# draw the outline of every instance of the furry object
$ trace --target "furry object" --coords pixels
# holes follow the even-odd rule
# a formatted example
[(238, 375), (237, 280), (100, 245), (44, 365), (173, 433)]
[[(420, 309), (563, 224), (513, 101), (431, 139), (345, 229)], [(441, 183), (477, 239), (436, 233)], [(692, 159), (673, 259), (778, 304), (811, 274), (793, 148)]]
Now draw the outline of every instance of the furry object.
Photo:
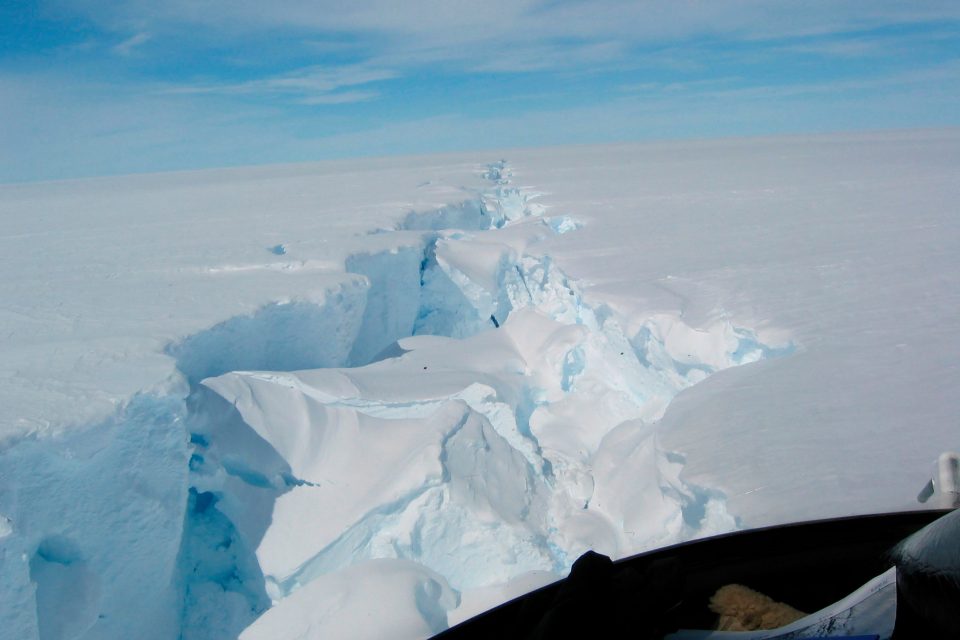
[(807, 615), (786, 604), (774, 601), (769, 597), (740, 584), (732, 584), (721, 587), (710, 599), (710, 610), (720, 615), (717, 629), (725, 631), (745, 631), (775, 629), (795, 621)]

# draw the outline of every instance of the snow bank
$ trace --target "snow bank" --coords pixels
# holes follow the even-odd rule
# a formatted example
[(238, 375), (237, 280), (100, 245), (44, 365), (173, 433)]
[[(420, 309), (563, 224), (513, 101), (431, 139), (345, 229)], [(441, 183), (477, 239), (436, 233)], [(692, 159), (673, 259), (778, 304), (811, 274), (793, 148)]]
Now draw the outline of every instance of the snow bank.
[[(952, 391), (960, 382), (960, 341), (955, 320), (960, 314), (960, 223), (955, 204), (960, 198), (960, 133), (956, 130), (918, 131), (580, 148), (574, 160), (558, 162), (555, 150), (531, 150), (510, 155), (527, 179), (549, 194), (550, 211), (570, 212), (586, 223), (579, 231), (545, 239), (542, 250), (589, 286), (589, 294), (614, 308), (632, 336), (658, 312), (681, 317), (687, 326), (701, 328), (727, 317), (754, 331), (760, 342), (772, 346), (793, 340), (800, 347), (792, 356), (724, 370), (676, 397), (657, 428), (665, 448), (685, 453), (684, 478), (725, 492), (728, 508), (750, 528), (794, 520), (916, 508), (916, 497), (940, 451), (957, 450), (960, 397)], [(683, 350), (670, 348), (671, 357), (683, 361)]]
[(375, 560), (354, 566), (342, 572), (320, 577), (260, 618), (239, 636), (243, 640), (272, 640), (279, 638), (306, 640), (313, 638), (336, 638), (377, 639), (387, 637), (426, 638), (447, 628), (446, 611), (456, 606), (457, 596), (440, 576), (412, 562), (393, 560)]

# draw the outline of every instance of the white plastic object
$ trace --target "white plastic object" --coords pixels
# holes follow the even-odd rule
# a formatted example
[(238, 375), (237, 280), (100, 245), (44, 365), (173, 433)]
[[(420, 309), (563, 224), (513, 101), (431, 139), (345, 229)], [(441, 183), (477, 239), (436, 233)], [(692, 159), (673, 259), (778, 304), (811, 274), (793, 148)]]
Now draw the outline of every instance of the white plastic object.
[(932, 497), (936, 506), (944, 508), (952, 508), (960, 506), (960, 454), (953, 452), (943, 452), (938, 458), (935, 471), (932, 478), (925, 486), (918, 496), (918, 502), (927, 503)]

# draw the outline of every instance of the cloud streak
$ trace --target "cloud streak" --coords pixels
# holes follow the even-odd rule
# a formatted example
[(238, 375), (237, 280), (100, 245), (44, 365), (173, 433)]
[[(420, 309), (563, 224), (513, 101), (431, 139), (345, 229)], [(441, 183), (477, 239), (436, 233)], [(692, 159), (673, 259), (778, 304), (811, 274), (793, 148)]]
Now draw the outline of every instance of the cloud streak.
[(171, 94), (201, 94), (226, 96), (233, 95), (264, 96), (283, 99), (305, 105), (331, 105), (365, 101), (376, 99), (380, 93), (372, 90), (339, 91), (345, 88), (360, 86), (395, 78), (398, 73), (386, 69), (365, 67), (364, 64), (338, 67), (311, 66), (269, 77), (236, 83), (187, 84), (163, 88), (160, 92)]
[(960, 99), (960, 2), (933, 0), (810, 0), (801, 4), (763, 0), (469, 0), (354, 0), (345, 3), (328, 0), (166, 0), (39, 0), (43, 17), (29, 33), (30, 16), (0, 34), (21, 48), (0, 51), (0, 180), (301, 160), (355, 155), (413, 153), (482, 147), (596, 142), (648, 138), (740, 135), (867, 128), (960, 125), (955, 105)]
[(134, 50), (149, 41), (151, 38), (150, 34), (144, 32), (140, 32), (124, 40), (120, 43), (114, 46), (112, 50), (114, 53), (123, 56), (128, 56), (132, 54)]
[(267, 3), (251, 0), (169, 0), (161, 3), (145, 0), (130, 0), (119, 4), (102, 0), (55, 0), (54, 8), (94, 21), (109, 30), (143, 32), (146, 28), (166, 32), (177, 30), (213, 39), (250, 34), (285, 31), (294, 41), (298, 38), (322, 41), (325, 36), (348, 34), (364, 43), (374, 52), (373, 56), (436, 62), (489, 58), (512, 49), (553, 50), (551, 66), (563, 65), (562, 52), (574, 45), (622, 50), (693, 38), (749, 40), (832, 34), (921, 22), (960, 21), (960, 3), (934, 0), (907, 3), (891, 0), (811, 0), (801, 3), (760, 0), (678, 0), (639, 2), (632, 0), (549, 1), (545, 0), (411, 0), (400, 4), (392, 0), (354, 0), (345, 3), (326, 0), (290, 0)]

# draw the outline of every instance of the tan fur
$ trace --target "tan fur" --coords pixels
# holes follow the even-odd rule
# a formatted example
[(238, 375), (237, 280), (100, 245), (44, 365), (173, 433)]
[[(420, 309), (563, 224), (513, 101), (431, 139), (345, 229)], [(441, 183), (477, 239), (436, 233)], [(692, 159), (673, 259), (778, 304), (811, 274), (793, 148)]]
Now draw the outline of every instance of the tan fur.
[(777, 602), (765, 595), (739, 584), (731, 584), (720, 588), (710, 600), (710, 610), (720, 615), (717, 629), (725, 631), (745, 631), (773, 629), (786, 625), (807, 615), (786, 604)]

